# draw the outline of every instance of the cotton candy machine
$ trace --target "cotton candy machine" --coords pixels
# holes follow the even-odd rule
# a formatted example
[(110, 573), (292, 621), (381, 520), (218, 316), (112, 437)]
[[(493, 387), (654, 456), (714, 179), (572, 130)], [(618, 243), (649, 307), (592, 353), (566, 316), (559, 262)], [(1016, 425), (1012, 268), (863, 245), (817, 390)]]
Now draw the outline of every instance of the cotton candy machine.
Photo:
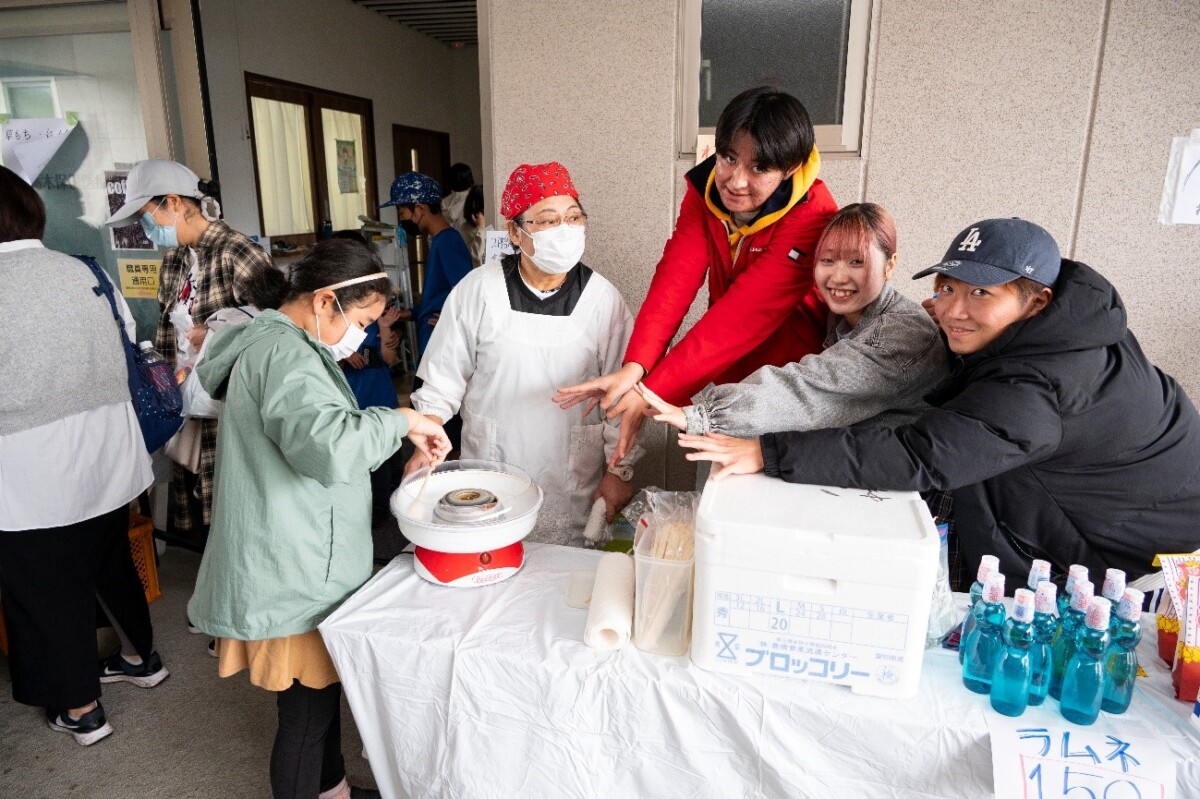
[(481, 586), (501, 581), (515, 574), (523, 566), (524, 550), (521, 541), (534, 527), (543, 499), (542, 491), (520, 468), (500, 463), (481, 460), (448, 461), (432, 469), (424, 468), (408, 476), (392, 496), (391, 507), (403, 534), (416, 545), (415, 568), (421, 577), (435, 584), (459, 587)]

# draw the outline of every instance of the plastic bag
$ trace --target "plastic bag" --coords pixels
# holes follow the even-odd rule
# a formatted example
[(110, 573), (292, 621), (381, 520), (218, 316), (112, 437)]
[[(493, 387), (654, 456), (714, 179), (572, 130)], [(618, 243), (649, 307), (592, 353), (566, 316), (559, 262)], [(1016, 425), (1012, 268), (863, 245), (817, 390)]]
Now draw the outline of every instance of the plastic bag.
[(647, 488), (644, 499), (645, 507), (638, 521), (634, 542), (635, 566), (635, 613), (633, 642), (640, 650), (666, 655), (683, 655), (690, 643), (694, 573), (695, 514), (699, 499), (698, 492), (670, 492)]

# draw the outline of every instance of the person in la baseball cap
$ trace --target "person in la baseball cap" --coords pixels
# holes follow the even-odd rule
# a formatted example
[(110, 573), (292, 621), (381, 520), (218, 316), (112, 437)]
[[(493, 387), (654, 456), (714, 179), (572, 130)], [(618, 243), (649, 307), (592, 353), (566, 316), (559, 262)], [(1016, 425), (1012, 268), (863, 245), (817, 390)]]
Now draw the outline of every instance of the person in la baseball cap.
[(1127, 312), (1114, 286), (1090, 266), (1062, 257), (1052, 236), (1038, 225), (1019, 219), (987, 219), (968, 226), (955, 237), (942, 260), (916, 277), (935, 275), (935, 297), (929, 305), (954, 355), (951, 373), (926, 399), (933, 408), (908, 425), (882, 425), (764, 435), (749, 455), (735, 456), (733, 447), (716, 446), (697, 456), (720, 464), (724, 474), (762, 471), (790, 482), (864, 489), (949, 492), (953, 499), (953, 520), (967, 569), (973, 569), (984, 554), (997, 555), (1004, 574), (1027, 574), (1033, 557), (1050, 560), (1054, 574), (1063, 575), (1073, 563), (1085, 565), (1094, 573), (1120, 567), (1132, 580), (1153, 570), (1152, 561), (1159, 552), (1189, 552), (1200, 548), (1200, 416), (1179, 383), (1149, 362), (1127, 325)]
[(941, 262), (917, 273), (913, 280), (935, 275), (935, 295), (922, 304), (942, 327), (950, 349), (957, 354), (968, 354), (982, 349), (1013, 323), (1033, 316), (1047, 306), (1053, 297), (1053, 288), (1060, 272), (1061, 256), (1057, 244), (1048, 231), (1033, 223), (1017, 218), (985, 219), (969, 226), (958, 234), (948, 248)]

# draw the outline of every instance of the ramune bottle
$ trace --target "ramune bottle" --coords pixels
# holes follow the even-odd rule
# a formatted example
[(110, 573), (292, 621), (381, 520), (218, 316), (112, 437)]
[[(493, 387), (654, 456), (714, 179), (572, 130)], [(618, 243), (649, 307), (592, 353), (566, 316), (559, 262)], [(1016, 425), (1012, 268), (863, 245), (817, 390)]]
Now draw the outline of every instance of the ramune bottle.
[(1126, 574), (1122, 569), (1110, 568), (1106, 570), (1104, 582), (1100, 594), (1111, 602), (1112, 612), (1110, 616), (1110, 637), (1121, 621), (1118, 611), (1119, 605), (1123, 597), (1126, 586)]
[(1032, 625), (1035, 614), (1035, 593), (1023, 588), (1015, 590), (1012, 616), (1005, 621), (1003, 629), (1003, 645), (994, 667), (990, 692), (990, 701), (993, 709), (1006, 716), (1017, 717), (1023, 714), (1028, 704), (1031, 674), (1030, 649), (1034, 634)]
[(1032, 592), (1036, 592), (1039, 583), (1050, 580), (1051, 574), (1051, 565), (1047, 560), (1033, 560), (1029, 574), (1026, 587)]
[(975, 623), (961, 650), (964, 654), (963, 671), (963, 682), (968, 689), (976, 693), (986, 694), (990, 692), (992, 673), (1003, 646), (1003, 626), (1007, 615), (1003, 602), (1005, 583), (1005, 576), (997, 571), (987, 576), (981, 600), (973, 611)]
[(1104, 657), (1104, 688), (1101, 709), (1107, 712), (1117, 714), (1125, 712), (1130, 705), (1138, 669), (1137, 647), (1141, 637), (1140, 618), (1144, 596), (1142, 591), (1132, 588), (1126, 588), (1114, 616), (1116, 624), (1110, 623), (1110, 642)]
[(1104, 672), (1104, 657), (1109, 641), (1108, 628), (1111, 606), (1110, 602), (1103, 597), (1094, 597), (1088, 607), (1085, 624), (1077, 633), (1075, 651), (1065, 667), (1061, 692), (1060, 711), (1067, 720), (1080, 725), (1089, 725), (1095, 722), (1101, 709), (1105, 683)]
[(1057, 585), (1052, 582), (1046, 581), (1038, 584), (1035, 597), (1035, 613), (1033, 623), (1033, 641), (1030, 647), (1030, 674), (1029, 705), (1036, 706), (1043, 703), (1048, 692), (1052, 668), (1052, 643), (1058, 631), (1059, 621), (1056, 612)]
[(1053, 645), (1052, 652), (1052, 670), (1049, 688), (1049, 694), (1056, 699), (1060, 699), (1064, 670), (1075, 651), (1077, 633), (1083, 624), (1088, 606), (1093, 599), (1094, 588), (1090, 581), (1077, 579), (1074, 585), (1070, 606), (1062, 616), (1058, 636)]
[(1070, 602), (1073, 592), (1075, 583), (1079, 580), (1088, 580), (1088, 570), (1086, 566), (1074, 564), (1069, 569), (1064, 591), (1058, 598), (1058, 613), (1061, 618), (1065, 618), (1066, 611), (1070, 606)]
[(980, 602), (986, 578), (991, 574), (999, 572), (999, 561), (997, 556), (991, 555), (983, 555), (981, 559), (977, 574), (977, 580), (971, 585), (969, 594), (970, 600), (966, 616), (963, 621), (959, 639), (959, 656), (960, 664), (964, 662), (964, 645), (975, 624), (974, 612)]

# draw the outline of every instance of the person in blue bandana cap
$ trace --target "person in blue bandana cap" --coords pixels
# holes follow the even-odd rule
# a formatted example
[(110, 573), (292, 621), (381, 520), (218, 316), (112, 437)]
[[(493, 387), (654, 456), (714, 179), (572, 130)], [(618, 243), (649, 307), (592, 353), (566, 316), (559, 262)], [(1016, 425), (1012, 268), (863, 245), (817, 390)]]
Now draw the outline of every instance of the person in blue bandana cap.
[(420, 235), (430, 237), (420, 302), (415, 309), (402, 313), (401, 319), (414, 318), (417, 324), (418, 350), (423, 354), (449, 292), (471, 271), (472, 262), (470, 253), (463, 239), (453, 228), (442, 213), (442, 190), (437, 180), (418, 172), (407, 172), (396, 177), (392, 184), (390, 200), (378, 207), (396, 207), (400, 224), (409, 237)]

